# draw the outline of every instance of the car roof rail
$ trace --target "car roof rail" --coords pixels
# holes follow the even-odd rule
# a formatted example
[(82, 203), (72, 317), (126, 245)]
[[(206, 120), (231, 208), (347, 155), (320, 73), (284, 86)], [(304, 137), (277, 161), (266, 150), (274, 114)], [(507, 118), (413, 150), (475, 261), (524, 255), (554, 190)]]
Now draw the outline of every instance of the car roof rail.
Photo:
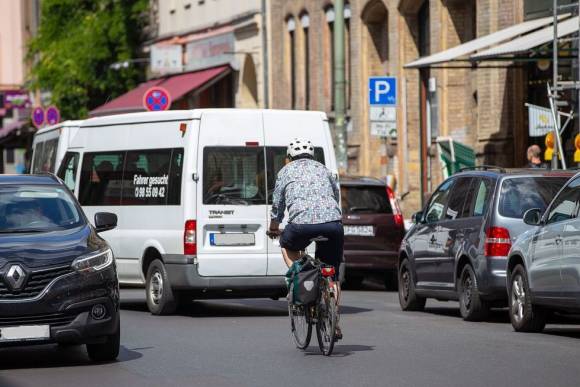
[(458, 172), (474, 171), (481, 170), (487, 171), (488, 170), (495, 170), (505, 174), (506, 170), (507, 169), (498, 166), (488, 165), (480, 165), (476, 166), (468, 167), (461, 168)]

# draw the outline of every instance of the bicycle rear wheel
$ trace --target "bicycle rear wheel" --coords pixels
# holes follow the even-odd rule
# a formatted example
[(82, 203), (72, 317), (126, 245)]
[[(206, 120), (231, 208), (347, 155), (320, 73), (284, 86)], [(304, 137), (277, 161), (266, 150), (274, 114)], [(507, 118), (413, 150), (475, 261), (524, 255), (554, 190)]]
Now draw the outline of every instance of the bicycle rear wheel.
[(310, 316), (309, 307), (289, 304), (289, 313), (291, 324), (291, 329), (294, 341), (297, 348), (303, 350), (307, 348), (311, 340), (312, 328)]
[(322, 295), (317, 307), (318, 309), (318, 318), (316, 324), (317, 340), (318, 338), (319, 347), (324, 356), (330, 356), (333, 351), (335, 341), (337, 318), (337, 306), (334, 294), (330, 292), (328, 283), (326, 283), (323, 289)]

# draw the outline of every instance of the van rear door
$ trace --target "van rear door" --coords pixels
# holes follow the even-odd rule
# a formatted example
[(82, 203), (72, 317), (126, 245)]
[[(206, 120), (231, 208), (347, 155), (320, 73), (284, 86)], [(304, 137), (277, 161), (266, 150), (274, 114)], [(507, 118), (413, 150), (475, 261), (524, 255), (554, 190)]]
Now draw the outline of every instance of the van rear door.
[(199, 274), (203, 276), (265, 276), (267, 269), (267, 247), (266, 243), (267, 215), (265, 176), (265, 155), (262, 116), (259, 111), (209, 111), (202, 114), (200, 125), (198, 155), (199, 180), (197, 186), (198, 213), (197, 222), (197, 254)]
[[(266, 152), (268, 192), (268, 202), (270, 206), (277, 174), (284, 165), (287, 146), (291, 140), (297, 137), (310, 140), (315, 145), (315, 159), (324, 164), (332, 171), (336, 171), (336, 161), (327, 121), (321, 112), (306, 112), (265, 110), (263, 114), (264, 120), (264, 131), (266, 147)], [(282, 257), (279, 240), (268, 240), (268, 275), (285, 275), (287, 268)], [(310, 254), (314, 254), (314, 244), (307, 249)], [(269, 221), (270, 209), (268, 205), (267, 213), (268, 223)], [(283, 229), (285, 222), (281, 225)]]

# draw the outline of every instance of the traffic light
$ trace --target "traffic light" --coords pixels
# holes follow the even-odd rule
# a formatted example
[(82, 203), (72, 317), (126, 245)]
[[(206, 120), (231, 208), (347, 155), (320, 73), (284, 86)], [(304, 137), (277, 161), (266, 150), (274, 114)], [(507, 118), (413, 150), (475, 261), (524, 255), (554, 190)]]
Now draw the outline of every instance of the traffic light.
[(554, 135), (552, 131), (551, 131), (545, 136), (545, 140), (546, 150), (544, 156), (545, 161), (549, 161), (552, 160), (554, 151), (554, 146), (555, 144), (554, 139)]

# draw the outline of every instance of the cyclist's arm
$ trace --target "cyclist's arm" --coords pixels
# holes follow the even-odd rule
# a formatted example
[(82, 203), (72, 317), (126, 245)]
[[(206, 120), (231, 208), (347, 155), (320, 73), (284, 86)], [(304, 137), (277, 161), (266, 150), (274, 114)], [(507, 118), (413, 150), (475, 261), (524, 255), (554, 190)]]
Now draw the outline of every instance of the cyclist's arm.
[(271, 213), (271, 219), (270, 230), (278, 230), (280, 224), (283, 220), (286, 207), (285, 198), (285, 185), (283, 177), (279, 174), (276, 181), (275, 188), (273, 193)]

